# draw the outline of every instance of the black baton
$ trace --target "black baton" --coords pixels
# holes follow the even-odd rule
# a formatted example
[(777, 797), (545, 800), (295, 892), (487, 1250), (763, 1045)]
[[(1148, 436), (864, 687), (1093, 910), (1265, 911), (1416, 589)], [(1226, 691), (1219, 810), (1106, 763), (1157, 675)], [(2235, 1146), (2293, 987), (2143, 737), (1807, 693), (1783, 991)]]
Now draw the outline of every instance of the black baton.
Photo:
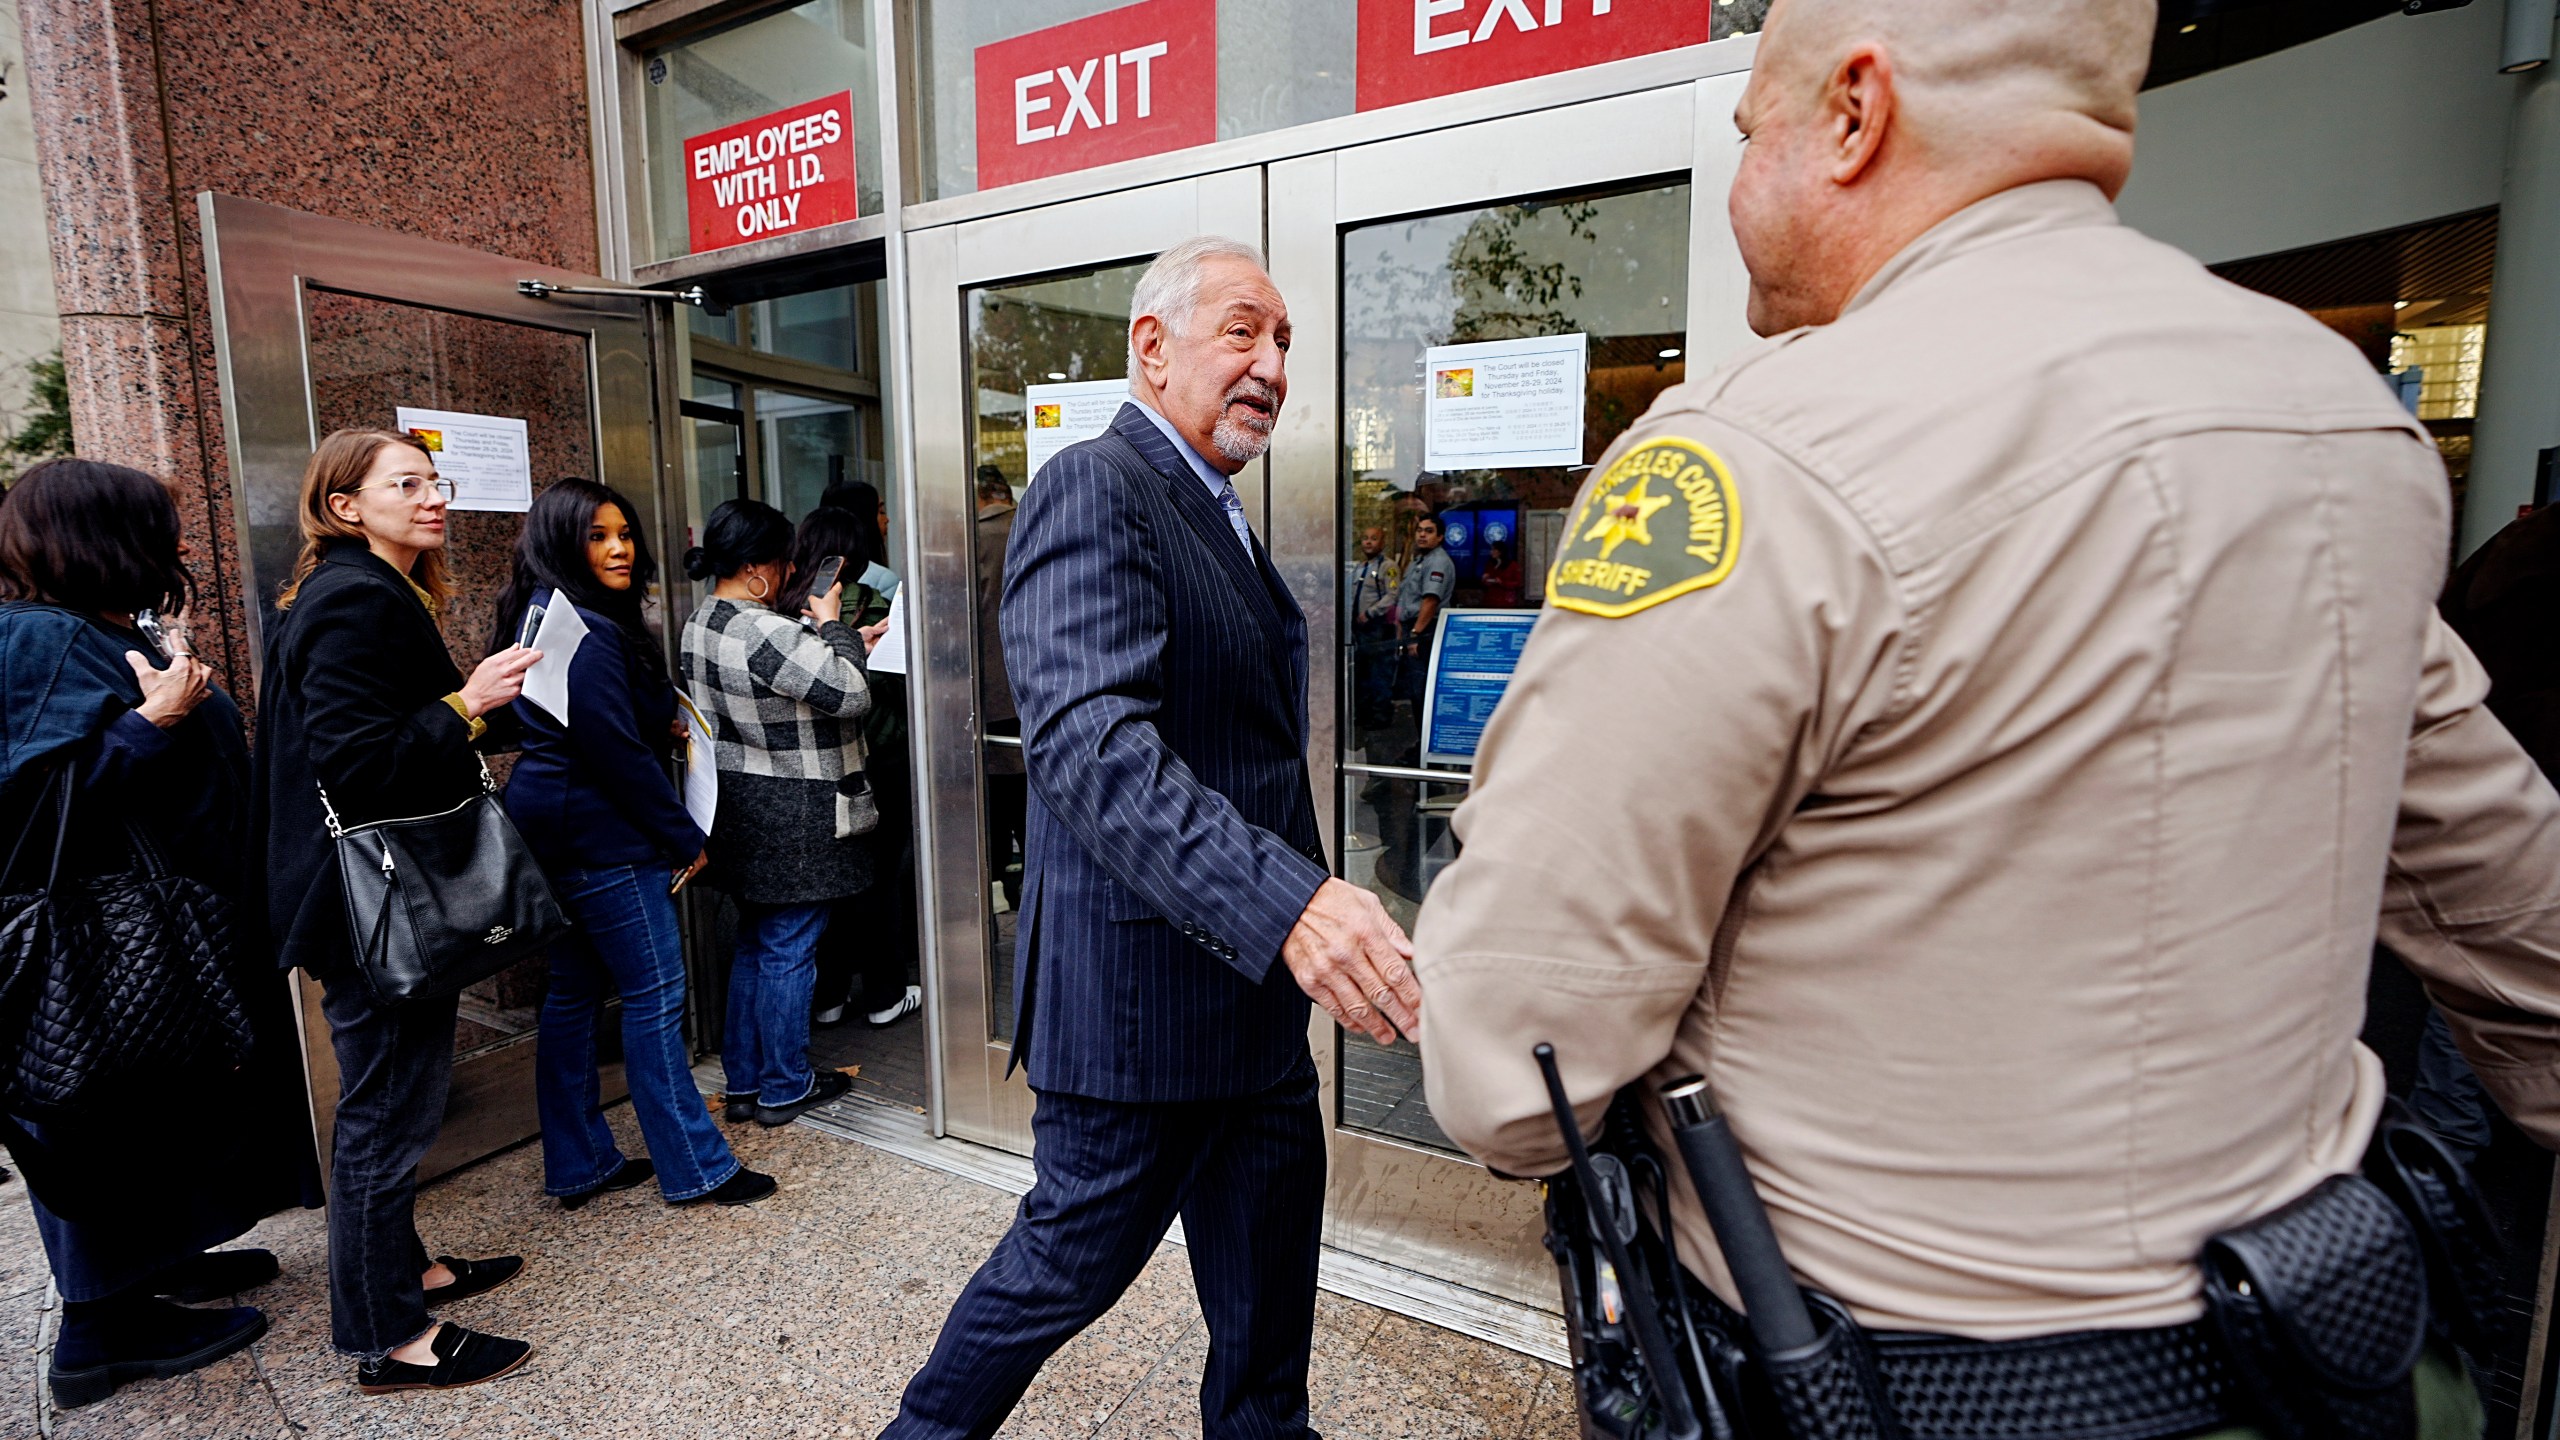
[(1784, 1355), (1812, 1344), (1818, 1336), (1801, 1292), (1781, 1252), (1766, 1210), (1756, 1191), (1728, 1122), (1715, 1107), (1705, 1079), (1693, 1076), (1667, 1084), (1661, 1094), (1672, 1131), (1741, 1300), (1752, 1335), (1765, 1355)]
[[(1590, 1227), (1601, 1239), (1608, 1262), (1619, 1277), (1627, 1305), (1628, 1320), (1660, 1404), (1667, 1440), (1696, 1440), (1702, 1432), (1689, 1398), (1687, 1383), (1654, 1305), (1646, 1275), (1636, 1268), (1614, 1224), (1593, 1222)], [(1560, 1077), (1553, 1045), (1542, 1041), (1533, 1048), (1570, 1158), (1572, 1171), (1584, 1195), (1585, 1212), (1596, 1217), (1605, 1193), (1593, 1166), (1587, 1146)]]

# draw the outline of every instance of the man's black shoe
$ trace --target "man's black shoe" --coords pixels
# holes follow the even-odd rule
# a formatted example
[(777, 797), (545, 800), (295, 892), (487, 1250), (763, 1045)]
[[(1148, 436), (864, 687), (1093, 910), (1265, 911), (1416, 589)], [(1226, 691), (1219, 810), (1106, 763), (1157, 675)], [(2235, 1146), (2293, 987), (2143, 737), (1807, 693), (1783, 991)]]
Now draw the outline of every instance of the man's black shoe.
[(274, 1281), (281, 1272), (274, 1254), (261, 1248), (204, 1252), (181, 1260), (163, 1269), (152, 1281), (152, 1292), (183, 1304), (202, 1304), (240, 1294)]
[(525, 1263), (521, 1257), (509, 1255), (480, 1260), (470, 1260), (447, 1256), (435, 1257), (436, 1263), (444, 1265), (456, 1277), (453, 1283), (424, 1290), (425, 1302), (431, 1308), (487, 1292), (503, 1285), (521, 1273)]
[(754, 1092), (724, 1092), (723, 1099), (725, 1107), (723, 1117), (727, 1123), (743, 1123), (755, 1118), (758, 1107)]
[(654, 1177), (654, 1163), (647, 1158), (625, 1159), (617, 1170), (596, 1186), (586, 1191), (559, 1197), (563, 1209), (573, 1211), (580, 1209), (600, 1194), (631, 1190)]
[(194, 1371), (242, 1350), (268, 1332), (268, 1319), (259, 1309), (247, 1307), (200, 1311), (155, 1300), (136, 1304), (120, 1302), (112, 1322), (85, 1322), (66, 1319), (46, 1376), (57, 1406), (65, 1410), (97, 1403), (132, 1381), (173, 1377)]
[(713, 1191), (673, 1204), (694, 1205), (707, 1203), (725, 1206), (744, 1205), (767, 1198), (778, 1190), (778, 1182), (770, 1175), (742, 1167)]
[(787, 1124), (805, 1112), (846, 1093), (851, 1087), (851, 1078), (840, 1071), (829, 1069), (816, 1073), (811, 1091), (801, 1099), (785, 1106), (756, 1106), (755, 1119), (759, 1124), (768, 1127), (776, 1127)]
[(437, 1362), (432, 1366), (409, 1363), (388, 1357), (359, 1364), (357, 1385), (364, 1394), (377, 1395), (409, 1390), (458, 1388), (498, 1378), (521, 1366), (533, 1349), (529, 1342), (490, 1336), (446, 1322), (429, 1344)]

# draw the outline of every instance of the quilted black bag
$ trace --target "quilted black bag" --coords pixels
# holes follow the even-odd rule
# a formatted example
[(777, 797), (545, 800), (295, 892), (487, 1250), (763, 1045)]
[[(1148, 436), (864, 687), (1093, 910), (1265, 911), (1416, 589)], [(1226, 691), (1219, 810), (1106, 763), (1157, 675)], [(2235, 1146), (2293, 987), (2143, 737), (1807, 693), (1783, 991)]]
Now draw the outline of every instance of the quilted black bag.
[(570, 926), (537, 863), (495, 797), (496, 784), (483, 763), (480, 792), (449, 811), (345, 827), (321, 790), (326, 823), (340, 869), (352, 946), (359, 970), (376, 1001), (387, 1008), (413, 999), (453, 993), (496, 974), (568, 934)]
[(19, 863), (47, 808), (38, 798), (0, 876), (0, 1031), (17, 1041), (14, 1057), (0, 1080), (9, 1113), (35, 1120), (74, 1116), (190, 1075), (230, 1071), (247, 1061), (254, 1039), (244, 1008), (223, 966), (233, 938), (229, 903), (208, 886), (169, 871), (138, 827), (121, 823), (122, 866), (90, 873), (64, 871), (77, 783), (68, 765), (48, 788), (58, 790), (51, 860), (41, 889), (12, 889)]
[(2420, 1245), (2407, 1217), (2380, 1188), (2360, 1175), (2334, 1175), (2305, 1195), (2267, 1216), (2209, 1238), (2202, 1263), (2207, 1311), (2263, 1427), (2279, 1440), (2413, 1440), (2417, 1430), (2412, 1375), (2428, 1337), (2427, 1285)]

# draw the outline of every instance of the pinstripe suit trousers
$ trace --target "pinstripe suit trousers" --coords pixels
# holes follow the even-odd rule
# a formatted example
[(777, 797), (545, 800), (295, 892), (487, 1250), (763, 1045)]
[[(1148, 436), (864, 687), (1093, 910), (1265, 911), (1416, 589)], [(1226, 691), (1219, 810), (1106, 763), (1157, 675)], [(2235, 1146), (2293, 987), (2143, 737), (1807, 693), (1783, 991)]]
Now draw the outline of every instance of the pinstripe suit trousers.
[(1118, 1301), (1180, 1214), (1211, 1345), (1201, 1396), (1204, 1440), (1309, 1440), (1307, 1388), (1325, 1172), (1325, 1138), (1312, 1062), (1303, 1058), (1286, 1080), (1260, 1093), (1228, 1099), (1157, 1103), (1112, 1102), (1060, 1093), (1039, 1094), (1032, 1122), (1037, 1176), (1010, 1229), (958, 1298), (930, 1358), (905, 1390), (901, 1411), (880, 1440), (981, 1440), (995, 1434), (1049, 1356)]

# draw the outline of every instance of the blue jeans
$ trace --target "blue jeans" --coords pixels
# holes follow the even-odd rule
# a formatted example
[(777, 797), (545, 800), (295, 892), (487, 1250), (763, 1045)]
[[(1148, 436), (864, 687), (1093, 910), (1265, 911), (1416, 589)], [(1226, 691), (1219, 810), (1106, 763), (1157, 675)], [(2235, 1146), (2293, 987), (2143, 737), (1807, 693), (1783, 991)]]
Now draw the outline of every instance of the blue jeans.
[(731, 972), (722, 1058), (728, 1094), (754, 1093), (759, 1103), (773, 1108), (806, 1099), (817, 1082), (808, 1057), (817, 947), (830, 906), (823, 903), (775, 906), (741, 902), (737, 949)]
[(636, 1117), (667, 1201), (688, 1201), (713, 1191), (741, 1168), (695, 1090), (681, 1028), (686, 988), (676, 905), (666, 889), (671, 868), (651, 865), (571, 871), (553, 877), (553, 889), (580, 929), (553, 950), (540, 1027), (536, 1082), (548, 1195), (579, 1195), (598, 1188), (625, 1163), (599, 1105), (597, 1022), (608, 993), (621, 996), (625, 1070)]

